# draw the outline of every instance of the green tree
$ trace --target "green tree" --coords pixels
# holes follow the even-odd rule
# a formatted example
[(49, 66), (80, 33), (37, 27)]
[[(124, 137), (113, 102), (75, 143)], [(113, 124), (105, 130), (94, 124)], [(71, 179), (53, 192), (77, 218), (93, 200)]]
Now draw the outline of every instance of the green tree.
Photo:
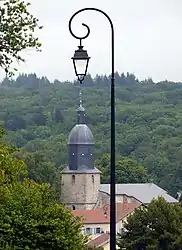
[(86, 239), (81, 232), (81, 226), (79, 219), (72, 216), (71, 212), (62, 205), (57, 203), (56, 196), (48, 184), (39, 184), (26, 178), (27, 172), (25, 163), (23, 161), (19, 160), (12, 155), (15, 149), (10, 148), (0, 141), (0, 239), (1, 249), (35, 249), (39, 250), (48, 249), (72, 249), (79, 250), (84, 249), (85, 245)]
[(36, 152), (31, 154), (26, 154), (24, 160), (27, 166), (28, 173), (28, 177), (38, 183), (48, 183), (52, 185), (56, 176), (56, 169), (54, 165), (46, 159), (45, 155)]
[(35, 124), (38, 126), (45, 125), (47, 120), (45, 114), (43, 113), (42, 108), (39, 108), (35, 114), (33, 115), (32, 120), (34, 123)]
[(160, 197), (156, 200), (154, 200), (145, 208), (140, 208), (135, 210), (134, 214), (130, 216), (124, 226), (123, 233), (119, 235), (118, 245), (120, 249), (126, 248), (128, 250), (154, 250), (152, 249), (161, 250), (182, 250), (182, 226), (181, 222), (182, 218), (182, 208), (180, 204), (171, 204), (166, 202), (164, 198)]
[(57, 123), (65, 121), (64, 120), (64, 118), (62, 113), (60, 109), (60, 108), (57, 107), (53, 110), (52, 115), (52, 119), (56, 121)]
[(20, 0), (2, 0), (0, 3), (0, 65), (5, 71), (5, 72), (10, 74), (13, 73), (9, 71), (10, 66), (14, 60), (20, 61), (24, 61), (24, 59), (19, 52), (27, 48), (36, 48), (38, 51), (41, 45), (38, 40), (34, 35), (35, 30), (42, 28), (38, 24), (38, 19), (33, 16), (28, 10), (29, 3), (25, 3), (24, 1)]
[(27, 170), (25, 165), (23, 161), (19, 160), (14, 157), (12, 157), (12, 154), (17, 150), (13, 147), (10, 147), (3, 143), (2, 138), (3, 140), (3, 137), (6, 133), (4, 129), (0, 128), (0, 187), (4, 187), (4, 185), (10, 185), (15, 182), (18, 182), (21, 178), (23, 176), (27, 174)]
[(37, 152), (33, 153), (28, 153), (20, 151), (15, 155), (20, 159), (21, 159), (26, 163), (28, 172), (28, 178), (29, 178), (40, 184), (45, 183), (50, 184), (52, 188), (56, 191), (56, 192), (59, 198), (60, 197), (61, 189), (61, 179), (60, 168), (58, 169), (52, 164), (46, 156), (42, 153)]
[(81, 225), (78, 219), (73, 217), (70, 212), (63, 206), (57, 203), (48, 185), (44, 184), (41, 185), (29, 180), (25, 180), (22, 182), (14, 183), (7, 189), (1, 187), (0, 190), (3, 198), (1, 194), (0, 213), (0, 234), (1, 242), (5, 242), (21, 249), (73, 249), (82, 249), (84, 245), (84, 236), (80, 233)]
[(26, 127), (26, 122), (22, 117), (17, 115), (12, 115), (12, 114), (10, 115), (6, 115), (6, 117), (4, 119), (4, 127), (6, 130), (10, 130), (14, 131), (18, 129), (25, 129)]
[[(118, 157), (118, 159), (116, 162), (116, 182), (119, 183), (144, 183), (148, 181), (149, 179), (149, 175), (148, 177), (147, 172), (144, 167), (139, 165), (136, 161), (127, 157)], [(109, 183), (110, 181), (110, 158), (109, 154), (106, 154), (98, 160), (96, 162), (97, 167), (101, 170), (102, 173), (101, 180), (102, 183)]]

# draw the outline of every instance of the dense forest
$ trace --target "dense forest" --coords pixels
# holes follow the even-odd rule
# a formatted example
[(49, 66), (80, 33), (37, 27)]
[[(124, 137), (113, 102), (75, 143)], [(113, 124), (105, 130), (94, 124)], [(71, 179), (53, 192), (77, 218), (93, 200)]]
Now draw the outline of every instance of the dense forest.
[[(20, 149), (16, 156), (25, 160), (29, 170), (29, 176), (39, 182), (49, 182), (54, 185), (59, 182), (59, 174), (60, 170), (67, 162), (67, 138), (70, 131), (76, 122), (76, 110), (79, 100), (79, 93), (82, 88), (84, 107), (86, 108), (87, 122), (92, 130), (95, 138), (95, 157), (96, 163), (103, 172), (102, 181), (109, 182), (108, 155), (110, 148), (110, 76), (97, 76), (93, 79), (89, 74), (87, 77), (84, 84), (80, 85), (76, 82), (72, 83), (68, 82), (61, 82), (57, 80), (51, 82), (45, 77), (39, 78), (34, 74), (24, 75), (19, 76), (16, 80), (10, 80), (6, 78), (1, 82), (0, 101), (0, 125), (7, 130), (6, 141)], [(169, 191), (173, 195), (182, 189), (182, 110), (182, 83), (178, 83), (166, 81), (155, 83), (150, 79), (140, 81), (132, 74), (122, 74), (116, 73), (116, 120), (117, 182), (152, 181)]]

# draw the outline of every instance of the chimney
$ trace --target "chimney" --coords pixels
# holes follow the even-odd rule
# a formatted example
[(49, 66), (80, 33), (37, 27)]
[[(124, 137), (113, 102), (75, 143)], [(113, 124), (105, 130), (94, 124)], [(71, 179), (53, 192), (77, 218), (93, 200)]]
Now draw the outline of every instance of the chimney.
[(128, 200), (126, 195), (124, 195), (123, 198), (123, 210), (128, 210)]

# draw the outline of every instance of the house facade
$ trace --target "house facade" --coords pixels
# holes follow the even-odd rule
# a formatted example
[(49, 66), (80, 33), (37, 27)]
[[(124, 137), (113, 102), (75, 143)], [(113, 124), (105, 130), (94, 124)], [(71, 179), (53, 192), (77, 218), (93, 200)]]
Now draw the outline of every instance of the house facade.
[[(83, 231), (82, 229), (83, 234), (88, 235), (90, 239), (88, 243), (89, 245), (93, 245), (99, 247), (102, 243), (107, 250), (107, 246), (109, 246), (110, 237), (109, 239), (110, 226), (110, 207), (108, 204), (107, 206), (93, 210), (73, 210), (72, 212), (73, 216), (77, 216), (81, 218), (82, 219), (83, 227)], [(142, 203), (138, 202), (132, 203), (123, 203), (119, 202), (121, 203), (116, 203), (116, 230), (118, 233), (122, 233), (122, 230), (127, 219), (135, 210), (142, 206)]]

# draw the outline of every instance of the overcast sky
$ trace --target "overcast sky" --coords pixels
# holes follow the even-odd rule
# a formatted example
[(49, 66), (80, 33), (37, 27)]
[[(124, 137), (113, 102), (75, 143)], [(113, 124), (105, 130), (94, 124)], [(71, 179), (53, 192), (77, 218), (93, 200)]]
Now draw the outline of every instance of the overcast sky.
[[(32, 4), (31, 11), (39, 18), (40, 22), (45, 28), (38, 33), (43, 45), (41, 54), (30, 51), (25, 53), (26, 59), (26, 63), (19, 66), (19, 72), (34, 72), (39, 76), (45, 75), (51, 80), (56, 78), (60, 80), (74, 80), (74, 73), (71, 58), (78, 44), (78, 40), (72, 37), (68, 29), (68, 21), (72, 14), (81, 8), (88, 7), (95, 7), (103, 10), (112, 18), (115, 28), (115, 70), (119, 72), (132, 72), (140, 79), (151, 77), (156, 81), (167, 79), (175, 81), (182, 81), (182, 0), (94, 0), (90, 1), (82, 0), (29, 0)], [(109, 22), (102, 14), (91, 11), (80, 14), (75, 18), (73, 26), (75, 34), (82, 35), (85, 31), (81, 24), (83, 21), (91, 27), (91, 34), (83, 43), (91, 59), (88, 71), (94, 76), (97, 74), (110, 74), (111, 68), (110, 61), (111, 57), (110, 46), (110, 29)]]

